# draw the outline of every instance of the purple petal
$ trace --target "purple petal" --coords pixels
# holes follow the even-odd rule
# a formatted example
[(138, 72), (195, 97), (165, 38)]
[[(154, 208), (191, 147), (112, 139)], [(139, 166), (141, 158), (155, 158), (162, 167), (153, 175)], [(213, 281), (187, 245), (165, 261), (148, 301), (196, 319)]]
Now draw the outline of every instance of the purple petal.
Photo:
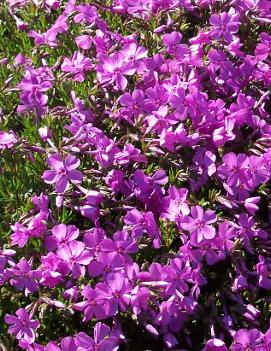
[(189, 216), (184, 216), (181, 221), (181, 228), (184, 230), (189, 230), (187, 231), (194, 229), (195, 227), (195, 223), (194, 219), (193, 219)]
[(48, 170), (44, 171), (44, 172), (42, 176), (42, 178), (46, 183), (51, 184), (56, 182), (59, 176), (57, 172), (53, 170)]
[(47, 161), (50, 166), (54, 169), (56, 170), (60, 170), (64, 166), (63, 161), (60, 155), (59, 154), (55, 154), (55, 155), (50, 156)]
[(94, 331), (94, 339), (96, 343), (100, 343), (109, 333), (110, 332), (110, 328), (106, 325), (101, 323), (102, 322), (98, 322), (95, 326)]
[(202, 229), (203, 236), (207, 239), (212, 239), (216, 236), (216, 232), (215, 228), (209, 225), (204, 225)]
[(64, 164), (65, 168), (69, 171), (73, 170), (79, 167), (80, 164), (80, 160), (76, 158), (76, 157), (72, 155), (68, 155), (68, 156), (65, 161)]
[(76, 183), (74, 184), (80, 183), (82, 182), (83, 176), (82, 172), (78, 170), (71, 170), (70, 172), (69, 170), (68, 176), (72, 183)]
[(68, 190), (69, 186), (69, 184), (68, 177), (66, 176), (61, 176), (58, 180), (56, 184), (56, 188), (55, 188), (57, 193), (62, 193)]

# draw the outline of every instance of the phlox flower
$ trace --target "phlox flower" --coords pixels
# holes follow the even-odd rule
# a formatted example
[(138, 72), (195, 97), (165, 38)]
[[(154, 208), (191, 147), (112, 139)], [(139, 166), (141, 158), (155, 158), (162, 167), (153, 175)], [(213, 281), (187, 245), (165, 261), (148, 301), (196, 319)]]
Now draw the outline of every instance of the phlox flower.
[(26, 259), (22, 258), (14, 267), (8, 269), (8, 271), (11, 277), (10, 282), (10, 284), (20, 291), (24, 290), (26, 296), (39, 290), (39, 286), (38, 281), (41, 277), (42, 274), (40, 269), (33, 270), (30, 268), (32, 268), (30, 264)]
[(93, 338), (82, 332), (81, 332), (76, 335), (76, 339), (78, 346), (78, 351), (97, 351), (95, 350), (104, 351), (117, 351), (119, 347), (118, 344), (118, 339), (110, 334), (111, 330), (108, 326), (100, 322), (97, 322), (94, 328), (94, 334)]
[(66, 57), (63, 62), (61, 66), (61, 70), (64, 72), (73, 74), (72, 75), (74, 80), (79, 82), (83, 82), (85, 79), (85, 73), (93, 68), (93, 66), (90, 59), (85, 57), (82, 53), (78, 52), (74, 52), (72, 59), (70, 59)]
[(61, 224), (54, 226), (52, 230), (52, 236), (46, 237), (45, 240), (45, 247), (49, 250), (53, 250), (61, 246), (69, 243), (78, 238), (79, 234), (79, 230), (74, 225), (70, 225), (66, 226), (66, 225), (61, 223)]
[(233, 35), (237, 33), (239, 29), (240, 22), (239, 20), (239, 16), (238, 12), (235, 12), (234, 8), (230, 8), (229, 12), (224, 12), (218, 15), (216, 14), (212, 14), (209, 21), (212, 26), (211, 35), (212, 38), (217, 40), (218, 39), (222, 36), (230, 43), (233, 39)]
[(62, 246), (58, 249), (56, 253), (59, 258), (64, 261), (71, 272), (72, 270), (72, 276), (76, 279), (85, 274), (85, 268), (82, 266), (85, 266), (89, 264), (91, 260), (91, 254), (88, 249), (87, 251), (85, 248), (85, 244), (79, 241), (74, 240), (69, 243)]
[(82, 182), (83, 175), (80, 171), (76, 170), (80, 164), (79, 159), (72, 155), (68, 155), (64, 161), (59, 154), (54, 154), (49, 157), (47, 161), (52, 170), (48, 170), (44, 172), (42, 178), (46, 183), (51, 184), (56, 184), (55, 189), (57, 193), (62, 193), (68, 190), (70, 180), (73, 184), (78, 184)]
[(256, 350), (258, 345), (260, 344), (262, 337), (262, 336), (261, 332), (257, 329), (248, 329), (250, 330), (244, 329), (240, 329), (235, 333), (234, 338), (234, 342), (231, 346), (232, 351), (245, 351), (249, 349)]
[(99, 75), (99, 78), (102, 84), (111, 84), (115, 83), (116, 88), (119, 90), (125, 90), (127, 86), (128, 82), (125, 76), (131, 76), (135, 73), (136, 69), (131, 61), (126, 63), (124, 53), (118, 52), (104, 59), (103, 62), (101, 71)]
[(16, 311), (16, 316), (7, 314), (5, 316), (5, 323), (9, 324), (10, 326), (8, 330), (11, 334), (15, 335), (16, 339), (23, 339), (27, 342), (31, 344), (35, 341), (35, 331), (39, 326), (40, 324), (38, 320), (31, 319), (31, 315), (29, 315), (27, 311), (23, 308), (21, 308)]
[(82, 302), (78, 302), (74, 304), (74, 308), (79, 311), (82, 311), (84, 314), (83, 322), (86, 322), (94, 318), (98, 319), (98, 320), (106, 318), (106, 314), (103, 308), (104, 301), (103, 300), (99, 298), (99, 295), (94, 288), (93, 290), (89, 285), (85, 285), (83, 289), (81, 294), (84, 299)]
[(17, 141), (18, 140), (14, 132), (13, 131), (7, 132), (0, 131), (0, 149), (4, 149), (13, 147)]
[(241, 183), (246, 183), (248, 179), (246, 173), (248, 169), (249, 165), (249, 161), (248, 157), (244, 154), (240, 154), (236, 155), (235, 153), (231, 152), (224, 155), (222, 159), (223, 163), (222, 165), (218, 167), (218, 173), (219, 177), (226, 180), (228, 185), (231, 186), (235, 186), (240, 184)]
[(214, 227), (209, 224), (215, 223), (217, 219), (214, 211), (208, 210), (204, 212), (203, 208), (198, 205), (191, 208), (191, 216), (184, 216), (181, 220), (181, 228), (184, 230), (190, 231), (191, 233), (196, 239), (199, 243), (203, 238), (208, 239), (212, 239), (216, 236), (216, 231)]
[(104, 305), (102, 307), (107, 316), (112, 316), (116, 315), (119, 309), (123, 312), (127, 310), (127, 307), (129, 303), (130, 299), (131, 286), (127, 279), (123, 273), (118, 272), (116, 273), (109, 273), (106, 278), (105, 282), (96, 284), (95, 291), (98, 295), (98, 299), (102, 299), (104, 301)]

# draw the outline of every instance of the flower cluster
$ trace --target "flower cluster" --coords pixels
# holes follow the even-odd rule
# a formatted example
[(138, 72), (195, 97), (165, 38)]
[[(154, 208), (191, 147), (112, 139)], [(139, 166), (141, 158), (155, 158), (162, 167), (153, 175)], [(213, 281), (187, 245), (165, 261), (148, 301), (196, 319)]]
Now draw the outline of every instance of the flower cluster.
[[(0, 151), (5, 164), (15, 173), (14, 159), (31, 164), (29, 177), (34, 177), (38, 185), (23, 196), (28, 202), (24, 212), (12, 217), (11, 234), (6, 237), (0, 252), (0, 290), (18, 295), (18, 301), (5, 316), (6, 329), (14, 338), (21, 349), (32, 351), (117, 351), (135, 344), (135, 349), (225, 351), (271, 351), (270, 303), (271, 271), (270, 210), (271, 150), (270, 88), (271, 84), (271, 6), (268, 1), (168, 0), (120, 0), (77, 4), (75, 0), (6, 0), (11, 23), (18, 33), (31, 42), (29, 52), (16, 52), (16, 57), (3, 59), (0, 64), (14, 79), (6, 78), (1, 94), (14, 97), (12, 111), (4, 117), (0, 133)], [(32, 22), (30, 13), (35, 13), (43, 20), (40, 26)]]

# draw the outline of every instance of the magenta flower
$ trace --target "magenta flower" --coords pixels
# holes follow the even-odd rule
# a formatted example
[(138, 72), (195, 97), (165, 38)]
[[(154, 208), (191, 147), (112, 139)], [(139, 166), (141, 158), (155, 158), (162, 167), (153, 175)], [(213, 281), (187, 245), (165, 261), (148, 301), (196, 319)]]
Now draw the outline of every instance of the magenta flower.
[(146, 156), (141, 154), (141, 151), (133, 146), (132, 144), (126, 144), (124, 147), (123, 151), (120, 152), (115, 155), (116, 163), (120, 165), (128, 165), (128, 164), (133, 162), (133, 163), (137, 162), (138, 163), (146, 163), (147, 161)]
[(260, 60), (266, 59), (269, 55), (271, 51), (271, 36), (265, 32), (260, 33), (260, 37), (261, 43), (258, 44), (255, 50), (255, 56)]
[(104, 260), (102, 259), (104, 258), (101, 254), (102, 248), (101, 250), (101, 245), (105, 237), (105, 234), (103, 230), (98, 228), (93, 228), (95, 229), (91, 230), (84, 235), (84, 241), (86, 246), (90, 251), (92, 256), (91, 259), (90, 263), (88, 265), (88, 272), (91, 277), (95, 277), (100, 275), (103, 271), (105, 264)]
[(70, 271), (72, 271), (73, 278), (77, 279), (85, 274), (85, 270), (84, 266), (89, 264), (91, 260), (91, 254), (88, 249), (87, 251), (85, 248), (85, 244), (79, 241), (73, 241), (60, 247), (57, 251), (57, 256), (66, 263)]
[(51, 252), (50, 252), (45, 256), (41, 256), (41, 260), (42, 266), (41, 264), (40, 268), (42, 272), (42, 276), (39, 282), (41, 284), (50, 288), (54, 287), (63, 280), (62, 275), (59, 271), (60, 269), (61, 271), (61, 260), (57, 257), (55, 253)]
[(142, 73), (144, 71), (145, 65), (144, 60), (148, 55), (148, 50), (145, 48), (137, 45), (137, 43), (131, 43), (129, 44), (124, 46), (122, 52), (124, 55), (127, 62), (131, 62), (135, 68), (138, 73)]
[[(17, 305), (26, 309), (29, 321), (38, 312), (43, 328), (38, 329), (42, 345), (35, 341), (36, 329), (23, 317), (22, 327), (30, 328), (23, 334), (17, 327), (19, 316), (9, 326), (17, 338), (15, 346), (28, 351), (116, 351), (124, 338), (119, 324), (124, 326), (128, 344), (121, 349), (228, 351), (271, 351), (271, 329), (268, 325), (271, 284), (270, 188), (271, 174), (271, 0), (135, 0), (87, 1), (65, 0), (5, 0), (4, 13), (9, 14), (8, 33), (11, 39), (0, 58), (0, 120), (3, 126), (0, 132), (0, 212), (2, 216), (0, 247), (0, 295), (17, 294)], [(34, 177), (42, 169), (42, 184)], [(10, 233), (5, 229), (14, 216)], [(5, 249), (16, 244), (16, 252)], [(42, 188), (44, 193), (31, 197)], [(5, 329), (0, 339), (5, 343)], [(26, 45), (28, 36), (33, 46)], [(152, 344), (151, 333), (156, 339)], [(7, 341), (8, 348), (14, 347)]]
[(39, 290), (38, 280), (41, 278), (41, 272), (39, 269), (35, 270), (30, 269), (32, 268), (28, 261), (25, 259), (21, 259), (16, 265), (16, 266), (9, 269), (9, 271), (11, 274), (11, 278), (10, 282), (12, 286), (13, 286), (18, 290), (22, 291), (23, 289), (25, 292), (25, 296), (27, 296), (31, 293), (33, 293)]
[(0, 149), (4, 149), (13, 147), (14, 145), (17, 141), (18, 140), (16, 136), (13, 131), (11, 131), (8, 133), (1, 131), (0, 132)]
[(164, 211), (161, 216), (163, 218), (167, 218), (172, 221), (174, 221), (179, 218), (179, 219), (183, 217), (181, 216), (187, 215), (190, 213), (189, 206), (188, 208), (187, 201), (188, 191), (186, 188), (182, 188), (178, 189), (174, 186), (171, 186), (168, 190), (168, 196), (164, 197), (163, 202), (163, 207)]
[(62, 245), (67, 244), (78, 238), (79, 234), (79, 230), (74, 225), (70, 225), (66, 226), (65, 224), (61, 224), (54, 226), (52, 230), (52, 236), (45, 238), (45, 245), (48, 250), (53, 250), (57, 248)]
[(161, 242), (161, 233), (158, 227), (152, 212), (141, 213), (136, 209), (132, 209), (134, 210), (129, 211), (126, 216), (125, 215), (124, 221), (127, 226), (127, 228), (131, 228), (132, 230), (132, 237), (135, 238), (139, 238), (144, 234), (146, 233), (152, 241), (152, 244), (154, 248), (160, 248)]
[(259, 258), (259, 262), (256, 266), (257, 272), (259, 279), (259, 285), (264, 288), (268, 290), (270, 290), (271, 288), (271, 280), (270, 276), (271, 262), (268, 262), (264, 257), (260, 255)]
[(100, 319), (104, 319), (106, 318), (106, 314), (103, 308), (104, 301), (102, 299), (98, 298), (99, 296), (95, 289), (93, 289), (89, 286), (88, 285), (83, 288), (82, 295), (85, 299), (81, 302), (78, 302), (74, 304), (74, 308), (77, 310), (82, 311), (84, 314), (83, 322), (89, 322), (87, 321), (94, 319), (92, 318)]
[(181, 221), (181, 228), (184, 230), (190, 231), (193, 236), (195, 237), (196, 241), (200, 242), (203, 238), (208, 239), (212, 239), (216, 236), (216, 231), (214, 227), (209, 224), (216, 223), (216, 215), (214, 211), (208, 210), (204, 212), (203, 208), (199, 205), (191, 207), (191, 216), (193, 217), (188, 216), (184, 216)]
[(240, 329), (235, 333), (234, 338), (234, 342), (231, 347), (231, 350), (236, 351), (245, 351), (250, 349), (252, 350), (256, 350), (262, 339), (262, 335), (260, 331), (256, 329), (252, 329), (248, 330), (244, 329)]
[(179, 120), (177, 113), (169, 113), (169, 108), (166, 106), (160, 106), (157, 111), (153, 111), (152, 114), (147, 116), (148, 127), (146, 131), (146, 133), (148, 133), (154, 130), (158, 132), (159, 133), (164, 129), (168, 128), (169, 126), (177, 124)]
[(79, 347), (78, 347), (77, 351), (117, 351), (118, 349), (118, 339), (115, 337), (110, 335), (111, 330), (108, 326), (100, 322), (97, 322), (94, 328), (94, 337), (92, 338), (86, 334), (82, 332), (78, 333), (76, 336), (77, 343)]
[(72, 155), (68, 155), (64, 162), (59, 154), (56, 154), (49, 157), (47, 161), (52, 170), (48, 170), (44, 172), (42, 178), (46, 183), (51, 184), (56, 184), (55, 189), (57, 193), (62, 193), (68, 190), (70, 180), (73, 184), (78, 184), (82, 182), (83, 174), (79, 171), (75, 169), (80, 166), (80, 161), (76, 157)]
[(46, 351), (77, 351), (77, 347), (76, 345), (75, 338), (73, 337), (67, 336), (69, 337), (66, 337), (61, 340), (60, 347), (54, 342), (49, 342), (46, 347)]
[(28, 313), (24, 308), (21, 308), (16, 311), (16, 316), (7, 314), (5, 316), (5, 323), (9, 324), (10, 325), (9, 330), (8, 328), (9, 333), (13, 334), (18, 340), (23, 339), (27, 342), (31, 344), (35, 341), (35, 331), (40, 325), (39, 321), (38, 320), (30, 319), (32, 317)]
[(79, 206), (74, 206), (74, 209), (79, 210), (84, 217), (91, 219), (96, 224), (99, 218), (100, 211), (99, 207), (103, 199), (103, 195), (99, 192), (94, 190), (90, 190), (86, 192), (86, 198), (85, 200), (81, 202)]
[(216, 171), (216, 164), (215, 166), (216, 156), (212, 152), (207, 150), (203, 148), (199, 148), (201, 149), (198, 149), (194, 157), (193, 158), (193, 163), (195, 164), (195, 168), (199, 174), (207, 173), (209, 175), (207, 176), (212, 176)]
[(123, 273), (117, 273), (112, 273), (108, 274), (104, 283), (98, 283), (95, 288), (95, 292), (98, 294), (98, 299), (102, 299), (104, 302), (103, 309), (107, 316), (112, 316), (116, 315), (119, 309), (123, 312), (127, 310), (127, 306), (129, 302), (130, 298), (130, 294), (131, 288), (130, 284), (125, 277)]
[(143, 91), (139, 89), (135, 89), (132, 93), (132, 94), (127, 92), (120, 97), (119, 100), (120, 104), (124, 107), (121, 110), (121, 114), (125, 119), (130, 120), (132, 116), (136, 118), (141, 114), (145, 113), (146, 112), (151, 112), (154, 107), (154, 104), (153, 104), (146, 99), (145, 100), (145, 95)]
[(253, 155), (254, 156), (250, 156), (249, 161), (249, 167), (247, 171), (248, 175), (247, 173), (248, 178), (250, 178), (248, 182), (252, 189), (253, 189), (258, 186), (258, 185), (263, 184), (269, 179), (269, 174), (265, 160), (263, 156), (258, 157)]
[(218, 235), (216, 239), (217, 245), (219, 247), (223, 246), (224, 250), (228, 255), (233, 248), (235, 239), (237, 236), (237, 231), (235, 227), (232, 227), (230, 226), (228, 221), (224, 221), (218, 225)]
[(133, 177), (135, 184), (134, 194), (142, 201), (146, 201), (155, 190), (160, 191), (158, 190), (162, 191), (160, 186), (165, 185), (168, 181), (168, 179), (164, 170), (159, 170), (154, 173), (150, 178), (150, 176), (146, 176), (143, 171), (138, 169), (134, 172)]
[(29, 77), (23, 79), (18, 86), (21, 90), (20, 99), (20, 105), (18, 105), (17, 110), (18, 113), (25, 113), (29, 111), (34, 110), (38, 116), (42, 116), (44, 114), (46, 105), (48, 100), (48, 96), (44, 94), (47, 90), (49, 90), (52, 86), (51, 82), (42, 78), (37, 72), (34, 71), (29, 74)]
[(24, 339), (20, 339), (19, 343), (19, 347), (28, 351), (45, 351), (45, 347), (42, 345), (37, 343), (33, 343), (31, 344)]
[(177, 258), (170, 261), (170, 264), (164, 267), (164, 271), (167, 275), (165, 279), (166, 280), (168, 284), (166, 287), (165, 291), (166, 293), (171, 295), (175, 294), (175, 291), (178, 290), (183, 294), (188, 291), (188, 286), (187, 282), (192, 279), (192, 270), (190, 266), (185, 264), (184, 260)]
[(248, 169), (249, 165), (249, 160), (247, 156), (243, 154), (240, 154), (236, 155), (235, 153), (231, 152), (223, 156), (222, 161), (223, 159), (223, 163), (222, 165), (218, 167), (218, 174), (221, 178), (226, 180), (228, 185), (231, 186), (236, 186), (240, 184), (241, 183), (246, 183), (248, 179), (246, 173)]
[(94, 328), (94, 337), (92, 338), (86, 334), (84, 333), (78, 333), (76, 336), (77, 343), (79, 347), (78, 347), (77, 351), (117, 351), (119, 347), (118, 346), (118, 339), (115, 337), (110, 335), (110, 328), (105, 324), (100, 323), (102, 322), (97, 322)]
[(167, 46), (169, 54), (170, 53), (175, 53), (178, 46), (182, 38), (182, 34), (179, 32), (174, 31), (169, 34), (164, 34), (162, 40), (163, 38), (163, 43)]
[(77, 13), (74, 17), (74, 22), (76, 23), (80, 23), (85, 22), (91, 24), (98, 18), (98, 15), (96, 7), (88, 4), (85, 4), (77, 6), (76, 5), (75, 9)]
[(224, 145), (227, 141), (233, 140), (235, 139), (235, 135), (233, 132), (233, 130), (235, 126), (235, 119), (233, 118), (225, 118), (225, 120), (221, 123), (222, 125), (214, 130), (213, 133), (213, 140), (216, 147), (220, 147)]
[(133, 63), (129, 62), (129, 63), (125, 62), (125, 57), (120, 51), (112, 56), (105, 59), (102, 66), (102, 70), (100, 78), (102, 84), (103, 83), (111, 84), (115, 83), (116, 88), (119, 90), (124, 90), (127, 86), (128, 82), (125, 76), (126, 75), (130, 76), (134, 74), (136, 70)]
[(126, 264), (124, 263), (132, 262), (131, 257), (128, 255), (138, 252), (138, 246), (135, 240), (130, 237), (128, 233), (123, 231), (119, 231), (119, 232), (114, 233), (113, 238), (114, 240), (107, 238), (104, 239), (101, 244), (101, 250), (106, 253), (107, 253), (109, 261), (111, 261), (118, 262), (120, 266), (121, 265)]
[(178, 117), (178, 119), (182, 121), (186, 119), (187, 115), (187, 107), (185, 99), (186, 95), (185, 96), (185, 91), (182, 87), (178, 87), (175, 93), (170, 96), (169, 101), (170, 105), (174, 108), (175, 108), (175, 112)]
[(12, 245), (17, 245), (20, 247), (24, 247), (28, 241), (31, 235), (30, 230), (26, 227), (20, 223), (16, 222), (15, 224), (11, 226), (11, 228), (13, 231), (12, 235), (11, 233)]
[(92, 45), (92, 37), (88, 35), (80, 35), (75, 38), (76, 43), (78, 47), (84, 50), (89, 50)]
[(240, 22), (239, 21), (239, 13), (235, 12), (234, 8), (231, 8), (229, 12), (224, 12), (219, 15), (215, 14), (212, 14), (210, 18), (210, 23), (212, 26), (211, 35), (213, 39), (218, 39), (222, 36), (230, 43), (233, 39), (233, 35), (237, 33), (239, 29)]
[(205, 346), (202, 351), (228, 351), (228, 349), (225, 344), (221, 339), (213, 338), (215, 339), (212, 339), (208, 340)]
[(46, 226), (44, 223), (44, 219), (45, 219), (42, 214), (40, 216), (38, 215), (32, 218), (30, 222), (28, 223), (27, 227), (17, 222), (13, 225), (11, 227), (14, 233), (11, 234), (12, 244), (13, 245), (17, 245), (20, 247), (24, 247), (27, 243), (30, 237), (37, 237), (41, 236), (44, 232), (46, 228)]
[(76, 336), (77, 343), (79, 347), (78, 346), (78, 351), (117, 351), (119, 347), (118, 346), (118, 339), (114, 336), (110, 335), (111, 330), (110, 329), (107, 325), (100, 322), (97, 322), (94, 328), (94, 337), (92, 338), (86, 334), (84, 333), (78, 333)]
[(182, 34), (179, 32), (174, 31), (169, 34), (164, 34), (163, 37), (163, 42), (167, 47), (167, 53), (168, 53), (177, 57), (180, 58), (180, 59), (185, 57), (185, 55), (189, 54), (189, 49), (187, 45), (185, 44), (180, 44), (180, 42), (182, 38)]
[(93, 68), (93, 66), (89, 58), (86, 58), (83, 54), (79, 52), (75, 52), (73, 55), (72, 59), (66, 58), (64, 60), (61, 66), (61, 70), (64, 72), (73, 74), (72, 75), (74, 80), (79, 82), (83, 82), (85, 79), (85, 73)]

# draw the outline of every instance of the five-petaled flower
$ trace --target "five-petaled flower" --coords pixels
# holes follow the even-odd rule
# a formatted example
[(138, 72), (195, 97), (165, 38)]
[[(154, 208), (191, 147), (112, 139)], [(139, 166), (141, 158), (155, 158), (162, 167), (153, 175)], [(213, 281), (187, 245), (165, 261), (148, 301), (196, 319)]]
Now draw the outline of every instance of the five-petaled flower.
[(59, 154), (55, 154), (50, 156), (47, 161), (52, 170), (46, 170), (43, 174), (42, 178), (46, 183), (51, 184), (56, 184), (55, 189), (57, 193), (62, 193), (68, 190), (69, 186), (69, 182), (76, 184), (80, 184), (83, 178), (83, 174), (78, 170), (75, 169), (79, 167), (80, 163), (79, 159), (72, 155), (68, 155), (64, 161)]
[(38, 320), (31, 319), (32, 316), (28, 314), (28, 312), (23, 308), (21, 308), (16, 311), (16, 316), (7, 314), (5, 316), (5, 322), (10, 325), (9, 330), (8, 328), (9, 333), (13, 334), (18, 340), (23, 339), (29, 343), (32, 344), (35, 340), (35, 331), (40, 325), (40, 324)]

